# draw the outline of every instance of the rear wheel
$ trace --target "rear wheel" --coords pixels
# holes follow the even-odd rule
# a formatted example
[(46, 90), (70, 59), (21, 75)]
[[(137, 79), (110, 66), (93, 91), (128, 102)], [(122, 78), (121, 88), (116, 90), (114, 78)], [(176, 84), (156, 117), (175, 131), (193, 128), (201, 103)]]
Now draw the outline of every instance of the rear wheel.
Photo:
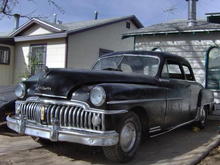
[(141, 140), (142, 129), (140, 120), (138, 116), (134, 113), (133, 112), (129, 112), (121, 121), (118, 128), (119, 136), (119, 141), (117, 145), (107, 147), (103, 147), (103, 149), (105, 156), (109, 159), (113, 161), (122, 162), (126, 162), (132, 159), (136, 153), (136, 152)]
[(199, 121), (196, 121), (193, 126), (199, 127), (200, 129), (204, 129), (207, 123), (207, 112), (204, 107), (200, 110), (200, 117)]

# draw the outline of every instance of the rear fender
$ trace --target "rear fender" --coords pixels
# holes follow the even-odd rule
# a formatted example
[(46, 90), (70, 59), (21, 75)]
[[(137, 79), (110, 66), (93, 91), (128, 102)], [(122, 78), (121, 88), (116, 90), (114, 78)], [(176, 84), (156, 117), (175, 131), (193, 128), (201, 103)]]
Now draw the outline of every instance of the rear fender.
[(201, 89), (199, 95), (198, 103), (198, 107), (204, 107), (202, 106), (213, 104), (214, 100), (214, 96), (213, 92), (207, 89)]

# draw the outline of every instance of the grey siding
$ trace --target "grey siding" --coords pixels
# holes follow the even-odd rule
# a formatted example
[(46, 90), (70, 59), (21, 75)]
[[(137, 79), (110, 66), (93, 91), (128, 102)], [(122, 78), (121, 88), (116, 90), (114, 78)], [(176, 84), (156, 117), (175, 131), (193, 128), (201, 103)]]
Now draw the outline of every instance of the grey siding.
[[(182, 56), (187, 59), (190, 63), (192, 67), (197, 81), (201, 83), (204, 87), (205, 85), (205, 66), (207, 50), (212, 46), (215, 46), (220, 45), (220, 33), (216, 33), (214, 32), (210, 33), (206, 32), (207, 33), (203, 33), (175, 34), (162, 35), (146, 36), (137, 36), (135, 40), (135, 50), (147, 50), (151, 51), (153, 48), (157, 48), (158, 47), (162, 49), (162, 51), (168, 52), (174, 54)], [(220, 102), (220, 96), (219, 91), (215, 91), (215, 95), (218, 99), (215, 101)]]
[[(70, 68), (89, 69), (96, 61), (99, 56), (99, 49), (105, 49), (115, 51), (129, 50), (133, 50), (134, 46), (134, 40), (133, 38), (129, 38), (124, 40), (121, 39), (121, 35), (129, 30), (126, 27), (126, 22), (129, 22), (127, 21), (123, 21), (114, 24), (102, 27), (84, 32), (71, 35), (68, 38), (68, 50), (67, 67)], [(137, 29), (137, 28), (130, 20), (131, 26), (130, 30), (132, 30)]]

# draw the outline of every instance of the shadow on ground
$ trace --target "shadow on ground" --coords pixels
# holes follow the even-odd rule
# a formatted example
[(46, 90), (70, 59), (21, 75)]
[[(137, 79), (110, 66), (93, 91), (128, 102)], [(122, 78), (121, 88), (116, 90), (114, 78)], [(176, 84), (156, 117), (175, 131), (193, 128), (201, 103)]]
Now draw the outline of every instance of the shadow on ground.
[[(219, 122), (215, 121), (209, 121), (209, 124), (207, 128), (198, 132), (194, 132), (190, 129), (185, 128), (181, 128), (170, 133), (158, 137), (146, 139), (146, 140), (140, 147), (135, 158), (127, 164), (153, 164), (159, 162), (166, 162), (166, 160), (171, 160), (176, 157), (180, 156), (189, 152), (206, 143), (217, 134), (217, 128), (220, 124)], [(81, 145), (76, 144), (64, 143), (58, 143), (45, 147), (47, 150), (57, 154), (59, 156), (69, 157), (71, 161), (84, 161), (88, 162), (92, 164), (111, 164), (113, 163), (105, 158), (101, 148), (99, 147), (89, 147)]]
[(0, 126), (0, 135), (9, 136), (9, 137), (13, 137), (22, 136), (20, 135), (19, 135), (14, 131), (8, 128), (6, 124), (4, 124)]

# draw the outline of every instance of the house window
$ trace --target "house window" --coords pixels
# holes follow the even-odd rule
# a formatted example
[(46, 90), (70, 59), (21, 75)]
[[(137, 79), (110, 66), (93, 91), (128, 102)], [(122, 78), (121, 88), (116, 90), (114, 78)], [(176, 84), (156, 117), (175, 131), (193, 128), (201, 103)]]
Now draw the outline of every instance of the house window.
[(31, 73), (32, 75), (38, 73), (36, 72), (40, 72), (45, 65), (46, 63), (46, 44), (40, 44), (38, 45), (31, 45), (30, 48), (30, 60), (29, 58)]
[(209, 89), (220, 89), (220, 48), (218, 47), (212, 47), (208, 50), (207, 54), (206, 71), (206, 87)]
[(0, 46), (0, 64), (4, 64), (9, 65), (10, 63), (10, 48), (8, 47)]
[(99, 49), (99, 54), (100, 58), (102, 55), (114, 52), (114, 51), (106, 49)]
[(129, 29), (131, 28), (131, 26), (130, 22), (126, 22), (126, 28)]

